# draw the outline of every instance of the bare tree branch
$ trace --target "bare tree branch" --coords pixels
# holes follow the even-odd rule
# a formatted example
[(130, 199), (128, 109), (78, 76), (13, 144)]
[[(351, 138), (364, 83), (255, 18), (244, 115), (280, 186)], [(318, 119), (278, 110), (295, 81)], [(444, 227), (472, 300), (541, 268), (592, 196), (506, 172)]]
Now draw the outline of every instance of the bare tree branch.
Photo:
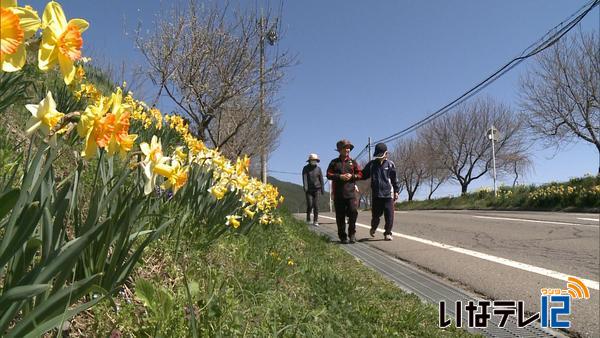
[[(149, 34), (143, 35), (138, 32), (136, 42), (148, 64), (147, 75), (158, 87), (155, 103), (163, 94), (177, 106), (177, 113), (190, 117), (192, 130), (195, 136), (216, 147), (229, 149), (228, 144), (244, 145), (244, 137), (250, 135), (249, 131), (259, 128), (264, 137), (254, 138), (251, 146), (243, 148), (253, 153), (258, 149), (273, 149), (281, 129), (278, 125), (273, 126), (270, 121), (279, 121), (266, 113), (275, 111), (274, 102), (276, 93), (284, 76), (284, 70), (293, 64), (293, 58), (287, 52), (270, 54), (265, 65), (264, 77), (262, 82), (265, 89), (266, 103), (265, 113), (257, 109), (261, 81), (260, 72), (260, 42), (266, 32), (258, 20), (274, 31), (278, 31), (280, 26), (278, 20), (270, 15), (269, 10), (260, 17), (252, 10), (230, 10), (229, 3), (208, 5), (199, 0), (190, 0), (182, 7), (173, 6), (168, 15), (161, 15)], [(238, 154), (238, 150), (231, 150), (230, 155)], [(258, 141), (273, 143), (257, 145)], [(256, 121), (263, 124), (258, 127)], [(268, 127), (274, 130), (267, 132)]]
[[(448, 179), (443, 173), (449, 174), (449, 178), (460, 184), (462, 194), (466, 193), (470, 183), (489, 173), (492, 163), (492, 154), (491, 143), (487, 136), (487, 132), (492, 125), (499, 130), (499, 138), (496, 144), (496, 166), (499, 173), (506, 173), (514, 165), (514, 161), (518, 158), (520, 162), (528, 161), (529, 156), (526, 135), (524, 131), (522, 118), (512, 113), (508, 107), (489, 98), (484, 98), (457, 106), (452, 113), (431, 123), (421, 130), (418, 135), (424, 145), (423, 153), (428, 154), (426, 161), (431, 164), (433, 169), (440, 170), (438, 180)], [(517, 170), (526, 169), (522, 165)]]
[(600, 160), (600, 56), (600, 42), (597, 32), (584, 33), (580, 31), (578, 35), (567, 41), (560, 41), (551, 48), (538, 56), (536, 66), (520, 81), (521, 93), (521, 106), (527, 113), (528, 126), (538, 138), (542, 140), (548, 145), (559, 147), (580, 139), (595, 145), (598, 150)]

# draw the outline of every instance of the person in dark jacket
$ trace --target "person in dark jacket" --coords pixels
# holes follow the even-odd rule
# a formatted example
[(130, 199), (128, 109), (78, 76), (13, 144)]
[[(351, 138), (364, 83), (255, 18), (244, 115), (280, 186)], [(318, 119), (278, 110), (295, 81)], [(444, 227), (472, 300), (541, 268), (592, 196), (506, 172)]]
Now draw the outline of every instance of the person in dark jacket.
[[(341, 243), (346, 244), (349, 236), (350, 243), (355, 243), (356, 221), (358, 213), (358, 200), (356, 194), (356, 181), (361, 179), (362, 173), (357, 162), (350, 158), (349, 153), (355, 147), (347, 140), (339, 140), (336, 145), (339, 156), (331, 161), (327, 170), (327, 177), (332, 183), (332, 191), (334, 202), (338, 233)], [(348, 219), (348, 231), (346, 234), (346, 225), (345, 219), (347, 215)]]
[(310, 218), (311, 210), (313, 213), (313, 225), (318, 227), (318, 207), (319, 195), (324, 193), (323, 175), (321, 169), (318, 165), (320, 161), (317, 154), (309, 154), (308, 161), (307, 159), (308, 164), (304, 166), (302, 171), (303, 183), (303, 188), (305, 192), (307, 208), (306, 213), (306, 221), (310, 224)]
[(362, 179), (366, 179), (371, 178), (372, 201), (372, 216), (370, 234), (373, 238), (383, 213), (385, 223), (384, 230), (384, 240), (392, 240), (392, 231), (394, 216), (394, 202), (397, 200), (399, 192), (399, 186), (396, 173), (396, 168), (394, 163), (387, 159), (388, 152), (385, 143), (379, 143), (375, 146), (374, 159), (367, 164), (363, 170)]

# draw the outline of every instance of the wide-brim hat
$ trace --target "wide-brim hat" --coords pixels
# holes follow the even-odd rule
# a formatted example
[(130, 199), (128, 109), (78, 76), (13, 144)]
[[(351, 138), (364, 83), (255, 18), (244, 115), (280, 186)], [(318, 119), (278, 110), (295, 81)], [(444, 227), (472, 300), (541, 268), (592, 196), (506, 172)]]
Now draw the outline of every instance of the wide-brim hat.
[(374, 154), (372, 155), (376, 158), (380, 158), (384, 157), (386, 152), (387, 152), (387, 147), (385, 143), (378, 143), (375, 147)]
[(310, 154), (309, 155), (307, 161), (308, 162), (312, 160), (314, 160), (318, 162), (320, 162), (320, 160), (317, 154), (313, 153), (312, 153)]
[(351, 150), (355, 147), (354, 146), (350, 141), (346, 139), (342, 139), (336, 143), (336, 150), (340, 151), (339, 150), (344, 148), (348, 146), (350, 147), (350, 151)]

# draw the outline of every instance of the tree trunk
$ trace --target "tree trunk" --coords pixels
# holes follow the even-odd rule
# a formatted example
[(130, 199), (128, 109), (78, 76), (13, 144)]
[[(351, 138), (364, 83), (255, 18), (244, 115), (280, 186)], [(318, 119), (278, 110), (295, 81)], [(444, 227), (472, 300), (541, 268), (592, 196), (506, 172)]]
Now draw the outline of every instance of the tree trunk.
[(433, 176), (431, 176), (430, 179), (429, 183), (430, 191), (427, 199), (430, 200), (431, 200), (432, 195), (434, 191), (433, 188)]
[(468, 184), (470, 183), (462, 183), (461, 186), (461, 195), (465, 195), (467, 192)]
[(599, 166), (598, 169), (598, 177), (600, 177), (600, 145), (597, 144), (596, 147), (597, 145), (598, 151)]

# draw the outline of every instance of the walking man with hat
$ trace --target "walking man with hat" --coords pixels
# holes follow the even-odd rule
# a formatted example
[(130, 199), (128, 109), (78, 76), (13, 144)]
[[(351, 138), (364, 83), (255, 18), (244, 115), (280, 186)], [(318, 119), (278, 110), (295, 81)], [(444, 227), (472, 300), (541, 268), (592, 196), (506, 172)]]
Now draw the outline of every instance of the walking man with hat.
[(379, 143), (375, 146), (374, 159), (367, 164), (362, 172), (362, 179), (366, 179), (371, 178), (372, 200), (372, 216), (370, 234), (373, 238), (383, 214), (385, 222), (384, 231), (384, 240), (392, 241), (392, 230), (394, 218), (394, 203), (397, 199), (399, 194), (399, 186), (396, 173), (396, 168), (394, 163), (387, 159), (388, 155), (386, 143)]
[(313, 211), (313, 225), (318, 227), (318, 207), (319, 195), (324, 193), (323, 175), (321, 169), (318, 165), (320, 160), (317, 154), (311, 153), (307, 159), (308, 164), (304, 166), (302, 171), (303, 183), (303, 188), (305, 192), (307, 208), (306, 213), (306, 220), (309, 225), (311, 221), (310, 218), (311, 211)]
[[(332, 191), (334, 202), (338, 235), (342, 244), (348, 244), (348, 238), (350, 243), (355, 243), (356, 222), (358, 213), (358, 200), (356, 194), (356, 181), (361, 179), (362, 173), (357, 162), (350, 158), (350, 152), (354, 147), (350, 141), (344, 139), (337, 142), (336, 146), (339, 156), (331, 161), (327, 170), (327, 177), (332, 183)], [(348, 232), (346, 232), (345, 219), (347, 215), (348, 219)]]

